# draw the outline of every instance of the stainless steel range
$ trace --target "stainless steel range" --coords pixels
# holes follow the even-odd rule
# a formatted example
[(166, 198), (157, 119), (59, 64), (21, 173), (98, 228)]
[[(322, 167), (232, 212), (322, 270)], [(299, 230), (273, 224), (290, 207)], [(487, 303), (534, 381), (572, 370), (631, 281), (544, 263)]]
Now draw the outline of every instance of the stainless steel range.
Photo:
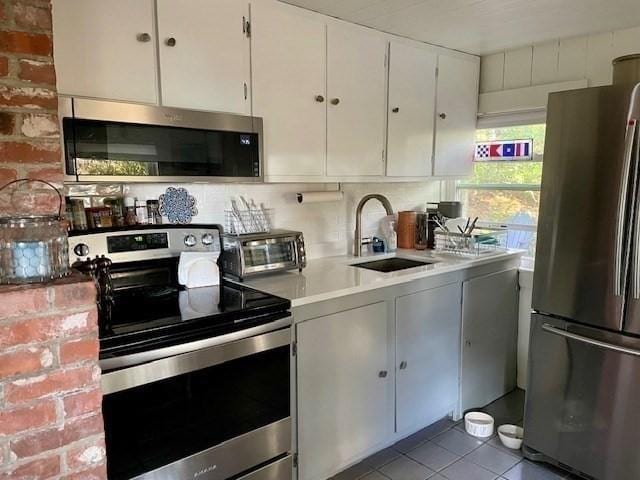
[(70, 250), (76, 254), (76, 267), (94, 275), (99, 289), (100, 363), (102, 369), (103, 407), (106, 434), (108, 475), (111, 480), (132, 479), (182, 479), (221, 480), (230, 478), (263, 479), (290, 479), (292, 475), (290, 398), (291, 321), (289, 301), (221, 280), (220, 286), (185, 289), (178, 284), (178, 259), (182, 251), (220, 252), (220, 229), (216, 226), (163, 226), (113, 229), (70, 237)]

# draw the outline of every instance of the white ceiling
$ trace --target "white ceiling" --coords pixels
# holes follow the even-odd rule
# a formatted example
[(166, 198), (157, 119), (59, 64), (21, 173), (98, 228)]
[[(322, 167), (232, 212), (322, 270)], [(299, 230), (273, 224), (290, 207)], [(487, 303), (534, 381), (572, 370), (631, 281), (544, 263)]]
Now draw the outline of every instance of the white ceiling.
[(626, 28), (640, 25), (640, 0), (281, 0), (286, 2), (384, 31), (475, 54), (486, 54), (548, 40)]

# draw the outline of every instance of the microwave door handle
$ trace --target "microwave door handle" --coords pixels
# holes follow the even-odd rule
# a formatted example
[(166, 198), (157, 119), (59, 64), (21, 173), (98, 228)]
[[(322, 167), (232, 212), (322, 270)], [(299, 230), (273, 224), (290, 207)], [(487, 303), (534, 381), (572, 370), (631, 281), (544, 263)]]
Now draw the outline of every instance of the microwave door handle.
[(620, 183), (620, 195), (617, 208), (615, 232), (614, 271), (614, 296), (623, 296), (624, 271), (623, 264), (625, 256), (624, 247), (624, 230), (628, 220), (627, 211), (628, 195), (630, 184), (630, 176), (632, 169), (632, 164), (634, 149), (634, 145), (636, 134), (636, 120), (629, 120), (626, 131), (625, 138), (625, 146), (622, 173)]

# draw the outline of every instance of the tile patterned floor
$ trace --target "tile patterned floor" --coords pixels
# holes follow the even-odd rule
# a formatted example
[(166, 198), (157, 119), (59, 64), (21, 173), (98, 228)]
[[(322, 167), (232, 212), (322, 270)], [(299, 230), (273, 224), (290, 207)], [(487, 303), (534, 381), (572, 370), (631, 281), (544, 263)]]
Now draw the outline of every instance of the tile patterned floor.
[[(379, 452), (337, 475), (332, 480), (530, 480), (557, 480), (578, 478), (548, 465), (533, 463), (523, 458), (521, 452), (508, 449), (502, 445), (498, 437), (494, 436), (486, 440), (480, 440), (465, 433), (463, 423), (444, 419)], [(523, 390), (516, 390), (486, 407), (486, 411), (494, 416), (497, 425), (508, 423), (522, 424), (524, 394)]]

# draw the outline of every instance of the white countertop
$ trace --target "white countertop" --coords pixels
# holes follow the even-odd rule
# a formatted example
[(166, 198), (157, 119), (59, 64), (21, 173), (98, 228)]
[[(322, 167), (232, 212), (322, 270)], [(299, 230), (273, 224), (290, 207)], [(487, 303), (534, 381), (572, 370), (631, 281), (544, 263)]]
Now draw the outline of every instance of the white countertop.
[[(400, 250), (390, 254), (373, 254), (360, 257), (348, 256), (329, 257), (309, 260), (305, 269), (300, 274), (296, 271), (275, 273), (245, 280), (244, 285), (291, 300), (292, 308), (312, 303), (363, 292), (377, 288), (387, 287), (431, 276), (482, 265), (505, 259), (521, 256), (524, 252), (520, 250), (488, 254), (476, 257), (467, 257), (443, 254), (435, 254), (431, 251)], [(393, 257), (395, 256), (403, 258), (435, 262), (431, 264), (387, 273), (354, 267), (353, 264)]]

